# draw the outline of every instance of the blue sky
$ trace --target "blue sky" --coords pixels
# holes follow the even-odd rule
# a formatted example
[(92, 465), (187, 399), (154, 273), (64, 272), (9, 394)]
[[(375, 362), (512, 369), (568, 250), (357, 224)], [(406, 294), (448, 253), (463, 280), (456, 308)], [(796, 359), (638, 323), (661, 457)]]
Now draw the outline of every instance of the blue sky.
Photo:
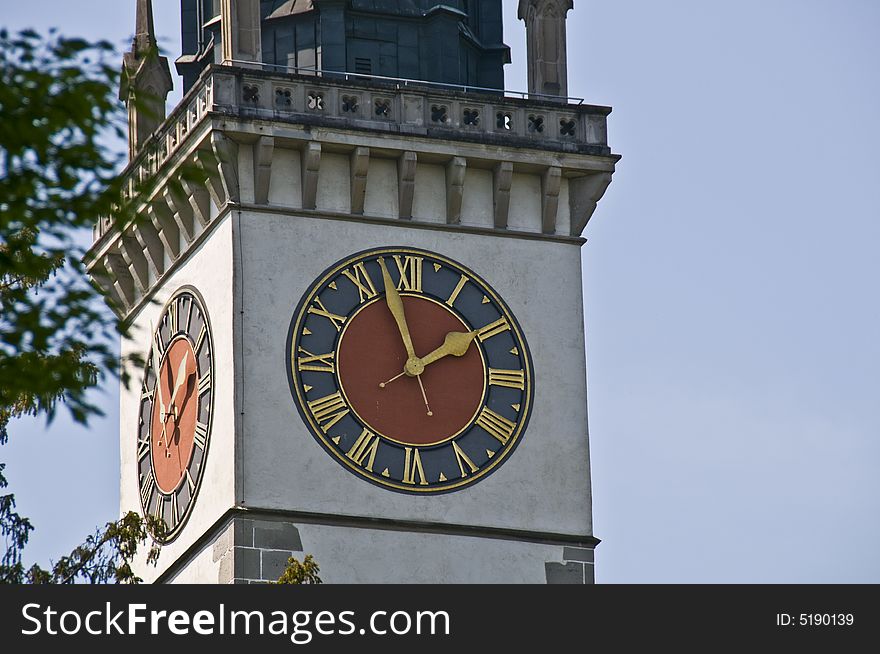
[[(880, 4), (870, 0), (742, 0), (724, 3), (695, 0), (578, 0), (569, 20), (570, 93), (615, 108), (609, 119), (610, 144), (623, 158), (611, 186), (588, 227), (583, 248), (595, 532), (603, 541), (596, 553), (598, 582), (880, 582), (880, 301), (877, 290), (880, 271), (880, 76)], [(109, 415), (86, 430), (72, 426), (63, 415), (48, 431), (42, 421), (22, 421), (2, 453), (21, 510), (38, 525), (28, 554), (41, 561), (64, 554), (95, 526), (118, 514), (118, 396), (110, 383), (100, 398)], [(134, 0), (46, 1), (29, 4), (0, 0), (0, 26), (59, 27), (65, 32), (127, 44), (134, 25)], [(507, 68), (507, 88), (525, 88), (524, 30), (516, 20), (516, 1), (506, 0), (506, 42), (513, 47), (514, 64)], [(178, 56), (178, 1), (154, 0), (158, 28), (170, 57)]]

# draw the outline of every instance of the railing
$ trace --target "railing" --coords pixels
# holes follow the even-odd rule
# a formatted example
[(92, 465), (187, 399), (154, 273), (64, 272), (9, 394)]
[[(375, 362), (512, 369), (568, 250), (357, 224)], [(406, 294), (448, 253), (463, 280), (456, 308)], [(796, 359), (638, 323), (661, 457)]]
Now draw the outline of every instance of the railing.
[(346, 81), (360, 79), (367, 81), (378, 81), (391, 83), (401, 89), (410, 87), (431, 88), (438, 88), (469, 93), (473, 92), (502, 95), (506, 97), (529, 99), (580, 105), (585, 103), (585, 99), (567, 96), (562, 96), (477, 86), (455, 84), (424, 80), (419, 80), (370, 74), (322, 70), (315, 67), (295, 67), (240, 60), (224, 60), (222, 65), (232, 65), (291, 74), (341, 79)]

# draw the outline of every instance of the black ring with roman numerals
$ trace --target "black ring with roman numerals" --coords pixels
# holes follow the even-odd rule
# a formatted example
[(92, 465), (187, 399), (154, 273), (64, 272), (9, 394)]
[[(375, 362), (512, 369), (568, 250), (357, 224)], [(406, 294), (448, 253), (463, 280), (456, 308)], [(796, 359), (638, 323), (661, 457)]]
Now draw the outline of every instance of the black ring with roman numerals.
[[(390, 247), (359, 252), (332, 265), (309, 287), (294, 313), (287, 340), (286, 359), (291, 391), (297, 408), (315, 439), (344, 468), (375, 484), (401, 493), (434, 494), (461, 490), (495, 472), (516, 448), (527, 426), (534, 397), (533, 366), (527, 342), (515, 317), (500, 296), (476, 273), (446, 256), (407, 247)], [(411, 446), (374, 433), (347, 403), (336, 364), (339, 344), (347, 321), (367, 300), (384, 298), (383, 276), (377, 260), (382, 257), (400, 294), (417, 295), (441, 304), (477, 334), (470, 347), (479, 347), (485, 364), (486, 381), (482, 404), (467, 427), (452, 438), (431, 446)]]

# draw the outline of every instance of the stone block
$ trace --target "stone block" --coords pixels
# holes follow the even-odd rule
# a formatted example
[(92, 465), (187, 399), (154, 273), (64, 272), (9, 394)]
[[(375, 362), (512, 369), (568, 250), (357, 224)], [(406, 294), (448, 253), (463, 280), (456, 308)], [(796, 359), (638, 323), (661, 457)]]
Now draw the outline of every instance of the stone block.
[(261, 522), (254, 526), (254, 546), (261, 549), (295, 551), (302, 551), (302, 544), (300, 535), (298, 530), (294, 525), (285, 523), (275, 522)]
[(575, 561), (587, 563), (594, 563), (594, 552), (592, 549), (571, 547), (565, 547), (563, 553), (563, 561)]
[(270, 551), (262, 550), (262, 578), (266, 580), (276, 581), (282, 574), (286, 568), (289, 559), (291, 555), (290, 552), (280, 551)]
[(581, 563), (557, 563), (549, 562), (545, 564), (546, 579), (548, 584), (584, 584), (584, 565)]

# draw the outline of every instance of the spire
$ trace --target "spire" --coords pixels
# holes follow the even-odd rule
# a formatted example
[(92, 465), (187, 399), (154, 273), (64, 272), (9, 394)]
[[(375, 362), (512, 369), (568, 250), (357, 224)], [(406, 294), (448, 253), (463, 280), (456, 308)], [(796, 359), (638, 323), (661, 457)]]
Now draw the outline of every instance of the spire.
[(153, 15), (152, 0), (136, 0), (136, 22), (135, 33), (130, 52), (124, 54), (120, 85), (120, 99), (127, 104), (129, 119), (129, 152), (131, 160), (135, 157), (142, 146), (165, 119), (165, 103), (168, 94), (174, 87), (167, 58), (160, 56), (156, 36)]
[(566, 20), (568, 11), (573, 10), (573, 0), (519, 0), (518, 11), (518, 19), (525, 21), (527, 34), (528, 82), (530, 94), (553, 96), (564, 96), (568, 95), (566, 39)]
[(157, 48), (153, 15), (152, 0), (137, 0), (136, 17), (136, 28), (133, 42), (132, 51), (142, 56), (152, 50)]

